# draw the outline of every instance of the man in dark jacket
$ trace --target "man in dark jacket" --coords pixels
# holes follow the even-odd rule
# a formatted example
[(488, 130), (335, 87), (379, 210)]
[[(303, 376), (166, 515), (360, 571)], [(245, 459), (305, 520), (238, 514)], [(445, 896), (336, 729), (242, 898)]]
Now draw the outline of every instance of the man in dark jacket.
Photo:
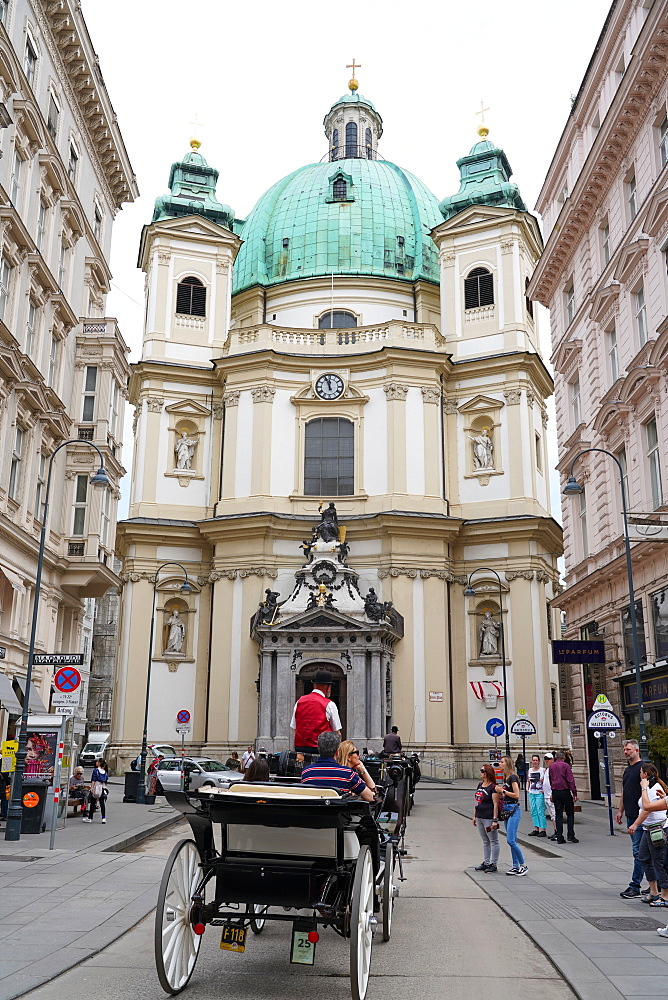
[(550, 768), (549, 776), (552, 800), (555, 807), (556, 843), (563, 843), (567, 842), (563, 836), (563, 811), (566, 810), (567, 826), (567, 838), (569, 842), (575, 843), (579, 842), (574, 833), (574, 804), (577, 799), (577, 792), (571, 767), (565, 762), (563, 751), (557, 750), (555, 754), (555, 759)]
[(402, 750), (402, 745), (401, 740), (398, 734), (398, 726), (393, 726), (390, 732), (384, 736), (383, 754), (390, 755), (396, 753), (400, 753)]
[[(634, 740), (626, 740), (623, 745), (623, 753), (627, 760), (627, 766), (623, 774), (622, 780), (623, 784), (619, 807), (616, 817), (617, 824), (621, 824), (623, 815), (626, 820), (627, 829), (634, 823), (639, 814), (639, 802), (641, 794), (640, 783), (641, 761), (638, 742)], [(623, 898), (634, 898), (641, 896), (641, 885), (644, 873), (644, 867), (638, 859), (639, 846), (643, 833), (643, 828), (641, 824), (632, 835), (632, 850), (634, 863), (632, 876), (628, 887), (619, 894)]]

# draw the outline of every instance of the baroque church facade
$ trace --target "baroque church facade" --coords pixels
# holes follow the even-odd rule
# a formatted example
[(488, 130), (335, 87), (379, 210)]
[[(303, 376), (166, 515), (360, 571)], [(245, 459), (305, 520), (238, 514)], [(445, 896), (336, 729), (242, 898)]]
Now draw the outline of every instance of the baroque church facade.
[[(211, 754), (256, 741), (270, 751), (289, 746), (292, 707), (319, 667), (331, 670), (346, 736), (373, 748), (394, 723), (407, 744), (451, 750), (465, 764), (493, 744), (484, 727), (507, 703), (510, 720), (523, 707), (534, 722), (541, 747), (562, 742), (557, 673), (550, 661), (551, 600), (557, 593), (561, 530), (550, 514), (545, 408), (553, 383), (541, 359), (532, 308), (525, 291), (542, 247), (537, 221), (525, 208), (504, 153), (480, 129), (480, 141), (459, 162), (461, 190), (440, 202), (417, 177), (381, 157), (382, 118), (353, 81), (324, 118), (329, 153), (272, 185), (243, 222), (216, 195), (217, 171), (205, 162), (197, 143), (171, 170), (168, 194), (157, 199), (153, 220), (142, 233), (139, 262), (147, 277), (143, 353), (130, 378), (135, 442), (129, 517), (118, 525), (118, 549), (124, 564), (113, 736), (118, 765), (134, 756), (141, 738), (149, 657), (152, 666), (148, 740), (173, 740), (176, 711), (191, 711), (190, 744)], [(147, 648), (155, 585), (154, 648)], [(475, 598), (463, 594), (472, 571)], [(181, 594), (184, 567), (192, 592)]]

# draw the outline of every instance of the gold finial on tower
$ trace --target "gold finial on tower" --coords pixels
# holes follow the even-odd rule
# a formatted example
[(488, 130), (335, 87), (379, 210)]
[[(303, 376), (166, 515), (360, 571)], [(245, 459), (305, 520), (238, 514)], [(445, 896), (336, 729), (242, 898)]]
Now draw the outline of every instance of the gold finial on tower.
[(189, 141), (190, 146), (193, 151), (197, 151), (201, 147), (202, 143), (201, 139), (198, 137), (198, 133), (203, 123), (200, 122), (196, 113), (194, 119), (194, 120), (189, 123), (194, 126), (193, 133)]
[(489, 107), (484, 107), (484, 102), (481, 98), (481, 106), (480, 111), (477, 111), (476, 114), (481, 116), (481, 124), (477, 131), (482, 140), (486, 139), (489, 133), (489, 128), (485, 124), (484, 117), (484, 113), (490, 110)]
[(352, 74), (351, 78), (348, 83), (348, 86), (351, 92), (353, 93), (358, 90), (359, 86), (358, 82), (355, 76), (355, 69), (361, 68), (361, 64), (356, 64), (354, 57), (352, 63), (353, 64), (349, 64), (345, 67), (352, 69)]

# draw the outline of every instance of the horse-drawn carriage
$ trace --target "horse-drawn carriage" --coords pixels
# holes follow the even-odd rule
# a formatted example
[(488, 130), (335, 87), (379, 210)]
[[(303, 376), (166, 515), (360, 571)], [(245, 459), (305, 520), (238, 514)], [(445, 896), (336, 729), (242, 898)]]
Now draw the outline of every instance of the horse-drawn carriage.
[[(367, 991), (373, 934), (380, 920), (384, 941), (390, 939), (394, 901), (399, 889), (394, 884), (395, 865), (402, 860), (405, 817), (400, 830), (388, 829), (382, 818), (391, 814), (388, 797), (395, 786), (389, 781), (380, 803), (369, 803), (356, 798), (342, 797), (333, 789), (283, 783), (236, 783), (228, 789), (200, 788), (195, 793), (166, 792), (169, 803), (187, 818), (194, 836), (177, 844), (166, 865), (159, 893), (155, 931), (156, 966), (161, 985), (168, 993), (179, 993), (188, 983), (195, 967), (202, 936), (208, 927), (220, 928), (222, 950), (243, 952), (248, 930), (259, 935), (269, 920), (291, 924), (290, 962), (313, 965), (320, 930), (328, 927), (350, 942), (350, 975), (353, 1000), (364, 1000)], [(220, 825), (220, 840), (217, 848), (214, 828)]]

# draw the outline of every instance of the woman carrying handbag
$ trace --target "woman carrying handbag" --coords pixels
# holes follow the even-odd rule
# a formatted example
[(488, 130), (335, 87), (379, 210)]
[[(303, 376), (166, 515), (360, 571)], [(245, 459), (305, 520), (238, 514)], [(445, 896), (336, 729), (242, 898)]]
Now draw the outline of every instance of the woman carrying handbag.
[(503, 783), (496, 785), (495, 790), (498, 794), (503, 796), (502, 811), (499, 815), (505, 823), (507, 842), (510, 847), (513, 865), (505, 874), (511, 876), (524, 876), (529, 871), (517, 841), (517, 833), (521, 818), (520, 793), (520, 784), (518, 776), (515, 772), (511, 756), (504, 756), (501, 761), (503, 772)]
[(483, 862), (474, 869), (477, 871), (484, 871), (488, 873), (496, 873), (500, 848), (499, 843), (499, 823), (497, 817), (499, 797), (496, 793), (494, 771), (491, 765), (483, 764), (480, 769), (481, 779), (476, 789), (474, 813), (472, 819), (473, 825), (477, 828), (483, 843)]
[(88, 799), (88, 815), (83, 817), (83, 822), (92, 822), (92, 818), (97, 805), (99, 804), (101, 816), (101, 822), (106, 824), (106, 810), (105, 805), (108, 792), (108, 772), (106, 762), (101, 758), (96, 761), (96, 765), (92, 772), (90, 788)]

